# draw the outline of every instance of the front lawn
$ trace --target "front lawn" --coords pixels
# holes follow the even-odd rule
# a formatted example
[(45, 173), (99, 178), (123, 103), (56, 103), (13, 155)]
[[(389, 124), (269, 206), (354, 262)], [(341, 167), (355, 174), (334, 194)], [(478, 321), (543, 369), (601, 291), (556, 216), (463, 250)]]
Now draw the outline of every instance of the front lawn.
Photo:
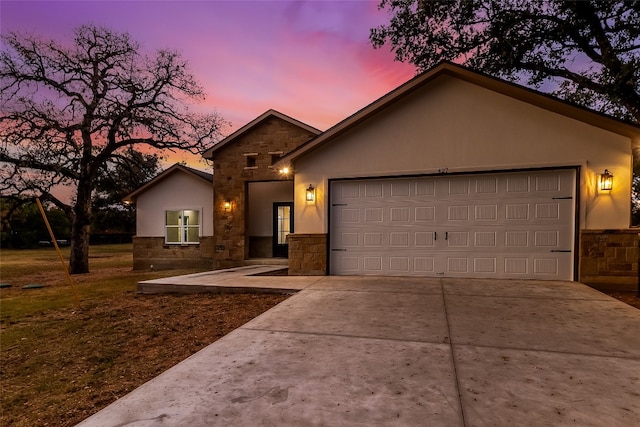
[[(135, 295), (137, 281), (196, 272), (192, 270), (149, 272), (132, 272), (131, 245), (106, 245), (90, 247), (90, 274), (72, 276), (80, 303), (78, 304), (54, 248), (27, 250), (1, 250), (0, 282), (12, 285), (0, 290), (0, 360), (1, 366), (0, 401), (2, 410), (0, 426), (72, 426), (281, 301), (288, 296), (245, 294), (221, 295), (153, 296)], [(39, 289), (22, 289), (29, 284), (45, 285)]]

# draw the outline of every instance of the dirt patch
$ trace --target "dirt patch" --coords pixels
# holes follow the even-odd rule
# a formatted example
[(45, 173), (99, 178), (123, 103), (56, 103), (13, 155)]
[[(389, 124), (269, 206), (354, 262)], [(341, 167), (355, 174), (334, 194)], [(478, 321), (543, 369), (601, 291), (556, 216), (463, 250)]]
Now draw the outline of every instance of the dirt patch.
[(640, 309), (640, 297), (637, 292), (633, 292), (611, 291), (607, 291), (602, 293), (604, 293), (617, 299), (623, 302), (636, 308)]
[(253, 274), (252, 276), (288, 276), (289, 272), (288, 268), (283, 268), (285, 269), (281, 269), (273, 271), (262, 273)]
[(52, 310), (15, 322), (10, 319), (4, 319), (1, 330), (13, 344), (2, 349), (1, 417), (0, 426), (72, 426), (233, 330), (285, 299), (286, 295), (258, 295), (254, 294), (167, 296), (135, 296), (132, 291), (126, 295), (84, 305), (82, 310), (72, 309)]

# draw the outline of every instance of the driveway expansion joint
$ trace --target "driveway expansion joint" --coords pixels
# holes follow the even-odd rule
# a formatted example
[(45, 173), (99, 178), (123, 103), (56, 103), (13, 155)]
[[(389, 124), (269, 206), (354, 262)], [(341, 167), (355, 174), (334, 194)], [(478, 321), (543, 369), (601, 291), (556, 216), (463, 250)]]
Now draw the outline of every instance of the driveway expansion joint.
[(447, 304), (446, 299), (447, 295), (445, 292), (443, 280), (441, 278), (440, 283), (442, 291), (442, 295), (443, 309), (447, 327), (448, 335), (448, 343), (450, 350), (450, 354), (455, 381), (455, 385), (459, 400), (461, 420), (463, 427), (467, 425), (465, 417), (465, 406), (464, 406), (458, 369), (456, 358), (455, 346), (452, 334), (451, 326), (447, 308)]
[(449, 346), (449, 337), (444, 337), (442, 341), (408, 339), (404, 338), (395, 338), (364, 335), (343, 334), (335, 333), (327, 333), (308, 331), (297, 331), (273, 329), (254, 328), (242, 326), (237, 330), (244, 330), (257, 332), (278, 333), (297, 335), (318, 336), (336, 337), (340, 338), (373, 340), (395, 342), (401, 342), (423, 344)]

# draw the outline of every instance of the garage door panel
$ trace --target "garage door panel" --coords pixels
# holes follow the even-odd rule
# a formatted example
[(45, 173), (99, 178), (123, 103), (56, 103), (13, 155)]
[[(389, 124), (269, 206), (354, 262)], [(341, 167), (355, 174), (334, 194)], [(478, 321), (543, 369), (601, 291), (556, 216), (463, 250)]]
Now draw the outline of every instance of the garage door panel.
[(363, 232), (362, 234), (363, 238), (363, 242), (362, 246), (365, 248), (371, 248), (377, 250), (383, 247), (383, 243), (384, 241), (383, 237), (383, 233), (378, 231), (371, 231), (369, 232)]
[(416, 222), (421, 223), (434, 223), (436, 219), (436, 206), (426, 206), (422, 205), (414, 208), (414, 218)]
[(391, 274), (493, 277), (572, 278), (575, 210), (575, 170), (503, 173), (456, 176), (382, 179), (332, 182), (331, 191), (331, 248), (331, 274)]
[(335, 197), (336, 202), (341, 203), (351, 199), (360, 199), (360, 184), (356, 182), (346, 182), (340, 186), (338, 191), (336, 192)]
[(363, 266), (365, 274), (383, 274), (382, 264), (383, 266), (383, 260), (382, 256), (374, 256), (368, 255), (363, 257)]
[(448, 194), (457, 196), (461, 195), (465, 195), (469, 194), (470, 186), (470, 178), (454, 178), (448, 180)]
[(497, 273), (497, 257), (477, 257), (473, 259), (473, 272), (477, 274), (493, 274)]
[(495, 231), (477, 231), (473, 233), (474, 235), (474, 246), (477, 248), (497, 248), (498, 244), (497, 235), (498, 233)]
[(364, 185), (364, 194), (365, 198), (383, 198), (383, 182), (369, 182)]
[(474, 213), (474, 217), (475, 221), (480, 222), (486, 223), (490, 222), (494, 222), (498, 220), (498, 204), (481, 204), (479, 205), (475, 205)]
[(435, 179), (418, 179), (414, 184), (415, 195), (420, 197), (421, 199), (425, 199), (429, 200), (435, 197)]
[(476, 194), (480, 194), (484, 197), (489, 197), (492, 195), (498, 195), (498, 178), (489, 176), (490, 177), (477, 177), (476, 180), (475, 190)]
[(410, 264), (411, 256), (391, 256), (389, 259), (389, 269), (391, 274), (395, 274), (410, 273)]
[(419, 275), (435, 275), (435, 256), (415, 256), (413, 259), (413, 272)]
[(335, 259), (336, 268), (344, 274), (361, 274), (362, 269), (360, 265), (360, 258), (355, 254), (351, 255), (347, 255)]
[(511, 198), (515, 194), (519, 193), (523, 195), (528, 195), (530, 192), (530, 177), (527, 175), (515, 175), (506, 177), (506, 191)]
[(340, 222), (344, 224), (348, 224), (350, 223), (354, 224), (360, 222), (360, 210), (358, 209), (344, 209), (339, 212), (340, 218)]
[(528, 257), (514, 256), (511, 255), (504, 258), (504, 268), (505, 276), (518, 277), (518, 276), (523, 277), (529, 275), (529, 261)]

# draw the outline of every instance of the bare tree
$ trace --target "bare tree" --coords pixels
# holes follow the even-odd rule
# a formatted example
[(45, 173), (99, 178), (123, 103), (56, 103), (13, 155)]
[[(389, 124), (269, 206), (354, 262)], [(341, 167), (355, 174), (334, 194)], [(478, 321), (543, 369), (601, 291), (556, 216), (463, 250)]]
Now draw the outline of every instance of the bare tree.
[[(92, 197), (100, 171), (122, 158), (133, 147), (154, 150), (187, 150), (197, 154), (218, 139), (224, 122), (218, 114), (199, 114), (189, 110), (189, 103), (204, 100), (204, 92), (189, 71), (187, 62), (175, 51), (159, 50), (152, 56), (146, 56), (127, 33), (118, 33), (102, 27), (82, 26), (74, 31), (73, 43), (64, 44), (30, 35), (11, 33), (2, 39), (4, 44), (0, 53), (0, 189), (3, 194), (26, 194), (50, 200), (72, 216), (70, 271), (75, 274), (88, 272), (88, 255)], [(60, 185), (72, 186), (74, 193), (72, 204), (68, 204), (51, 196), (51, 189)]]

